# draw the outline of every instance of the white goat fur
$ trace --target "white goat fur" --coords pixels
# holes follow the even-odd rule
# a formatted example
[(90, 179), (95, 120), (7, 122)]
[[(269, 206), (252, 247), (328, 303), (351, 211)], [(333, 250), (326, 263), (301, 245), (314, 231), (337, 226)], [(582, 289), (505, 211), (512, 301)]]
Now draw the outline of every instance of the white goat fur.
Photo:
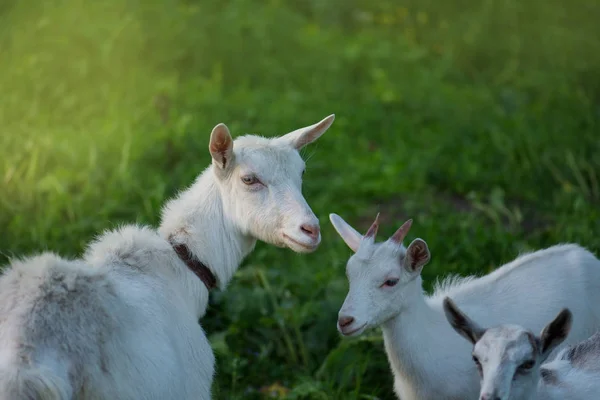
[(550, 353), (567, 338), (572, 320), (572, 315), (568, 309), (564, 309), (542, 331), (539, 336), (521, 326), (509, 324), (495, 326), (485, 329), (462, 312), (450, 299), (445, 299), (444, 306), (448, 320), (457, 332), (473, 344), (473, 358), (477, 361), (481, 379), (480, 400), (597, 400), (600, 395), (600, 331), (589, 338), (574, 345), (564, 348), (551, 361), (545, 362)]
[(318, 123), (272, 140), (257, 136), (243, 136), (233, 141), (226, 126), (220, 123), (212, 131), (209, 145), (213, 161), (192, 186), (166, 205), (159, 231), (146, 227), (128, 226), (102, 234), (87, 250), (83, 260), (66, 260), (50, 253), (13, 261), (0, 279), (0, 399), (82, 400), (99, 399), (209, 399), (214, 371), (214, 357), (208, 340), (197, 320), (205, 314), (209, 296), (208, 289), (175, 253), (171, 243), (186, 244), (191, 252), (213, 272), (221, 289), (225, 288), (243, 259), (254, 247), (257, 239), (300, 252), (313, 252), (320, 242), (318, 221), (300, 192), (304, 165), (298, 151), (301, 147), (317, 139), (334, 122), (331, 116)]
[[(337, 232), (355, 253), (347, 262), (346, 271), (349, 281), (349, 292), (339, 313), (338, 328), (343, 335), (358, 336), (368, 327), (382, 326), (385, 347), (395, 380), (394, 386), (396, 394), (403, 400), (469, 400), (479, 398), (479, 376), (470, 355), (468, 343), (453, 331), (445, 318), (442, 304), (445, 296), (451, 296), (460, 307), (486, 325), (516, 323), (538, 332), (561, 308), (568, 307), (576, 316), (568, 342), (573, 343), (584, 339), (600, 328), (600, 277), (600, 261), (585, 249), (573, 244), (565, 244), (523, 255), (485, 276), (477, 278), (453, 279), (450, 284), (443, 284), (430, 296), (425, 295), (422, 288), (421, 269), (429, 260), (429, 251), (424, 241), (416, 238), (407, 248), (391, 238), (384, 243), (374, 243), (374, 235), (364, 237), (337, 215), (331, 214), (330, 219)], [(390, 279), (399, 281), (394, 287), (384, 286)]]

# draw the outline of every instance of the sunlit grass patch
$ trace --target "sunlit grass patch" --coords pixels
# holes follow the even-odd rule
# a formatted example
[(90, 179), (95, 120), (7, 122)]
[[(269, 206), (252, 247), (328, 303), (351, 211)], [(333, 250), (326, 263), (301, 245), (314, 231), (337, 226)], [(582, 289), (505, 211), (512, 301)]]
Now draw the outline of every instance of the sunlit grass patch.
[(0, 248), (4, 256), (50, 249), (75, 256), (98, 231), (126, 222), (157, 223), (162, 201), (190, 183), (209, 162), (207, 144), (211, 127), (224, 121), (235, 136), (245, 133), (277, 135), (335, 112), (337, 121), (322, 139), (302, 154), (308, 160), (303, 191), (322, 224), (323, 242), (317, 253), (302, 256), (260, 244), (225, 292), (215, 293), (209, 313), (202, 323), (212, 340), (218, 361), (214, 398), (249, 399), (279, 395), (294, 399), (392, 399), (392, 380), (378, 330), (359, 340), (341, 340), (334, 325), (347, 288), (344, 266), (350, 252), (331, 228), (326, 215), (333, 211), (364, 230), (377, 212), (382, 211), (381, 238), (392, 233), (406, 217), (415, 219), (411, 234), (428, 240), (433, 260), (422, 272), (428, 289), (437, 277), (450, 273), (483, 273), (514, 258), (519, 252), (572, 240), (597, 252), (600, 248), (600, 34), (597, 22), (600, 5), (582, 0), (568, 2), (532, 0), (523, 2), (345, 1), (140, 1), (26, 0), (0, 2)]

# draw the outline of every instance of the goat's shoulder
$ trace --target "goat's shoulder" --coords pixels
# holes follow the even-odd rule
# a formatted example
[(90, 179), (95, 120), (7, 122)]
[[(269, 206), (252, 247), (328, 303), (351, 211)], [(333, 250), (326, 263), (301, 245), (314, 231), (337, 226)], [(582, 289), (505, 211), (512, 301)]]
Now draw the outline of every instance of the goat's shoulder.
[(84, 256), (85, 260), (94, 265), (127, 266), (132, 272), (150, 273), (154, 266), (166, 263), (174, 254), (171, 245), (154, 230), (148, 227), (133, 225), (126, 225), (114, 230), (107, 230), (95, 239), (88, 247)]
[(452, 296), (456, 292), (467, 286), (472, 282), (478, 278), (475, 276), (468, 276), (464, 277), (459, 275), (450, 275), (442, 279), (437, 279), (433, 286), (433, 293), (431, 297), (433, 299), (437, 299), (441, 301), (445, 296)]

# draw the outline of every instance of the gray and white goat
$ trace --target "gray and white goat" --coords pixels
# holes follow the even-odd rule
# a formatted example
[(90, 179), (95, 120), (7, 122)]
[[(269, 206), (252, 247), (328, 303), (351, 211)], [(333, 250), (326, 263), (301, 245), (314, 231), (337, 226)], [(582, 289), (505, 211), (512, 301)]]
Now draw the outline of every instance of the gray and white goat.
[(481, 378), (480, 400), (595, 400), (600, 398), (600, 331), (583, 341), (562, 349), (551, 361), (546, 361), (548, 357), (567, 337), (571, 328), (573, 316), (569, 309), (562, 309), (554, 319), (543, 328), (539, 336), (519, 325), (503, 324), (485, 329), (472, 320), (458, 308), (450, 298), (445, 298), (444, 308), (448, 320), (455, 330), (473, 344), (472, 356)]
[(299, 252), (313, 252), (321, 240), (318, 220), (302, 195), (301, 185), (305, 165), (298, 150), (321, 136), (333, 122), (333, 114), (318, 123), (272, 139), (248, 134), (233, 140), (226, 125), (220, 123), (212, 131), (208, 145), (213, 162), (188, 189), (165, 205), (159, 230), (132, 225), (104, 233), (89, 245), (83, 260), (66, 260), (50, 252), (11, 262), (0, 279), (0, 399), (73, 400), (210, 399), (214, 368), (214, 356), (208, 340), (198, 321), (206, 312), (210, 289), (217, 287), (224, 289), (246, 255), (250, 253), (258, 240)]

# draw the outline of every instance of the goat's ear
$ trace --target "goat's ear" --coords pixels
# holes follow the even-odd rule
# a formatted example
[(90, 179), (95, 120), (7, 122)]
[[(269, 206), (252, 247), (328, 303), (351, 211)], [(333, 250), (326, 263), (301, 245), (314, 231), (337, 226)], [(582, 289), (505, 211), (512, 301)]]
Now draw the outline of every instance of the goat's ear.
[(233, 161), (233, 140), (230, 134), (229, 130), (225, 124), (221, 123), (214, 127), (211, 133), (209, 145), (209, 150), (213, 160), (213, 162), (219, 169), (224, 169), (230, 166)]
[(421, 269), (430, 261), (430, 252), (427, 245), (425, 241), (419, 238), (417, 238), (411, 242), (406, 251), (406, 254), (404, 260), (404, 266), (409, 272), (413, 272), (420, 273)]
[(449, 297), (445, 297), (443, 301), (443, 306), (445, 315), (448, 321), (455, 331), (474, 345), (483, 335), (486, 330), (482, 328), (461, 311), (458, 307)]
[(363, 236), (346, 222), (338, 215), (332, 212), (329, 216), (331, 222), (334, 228), (340, 236), (352, 251), (356, 252), (358, 249)]
[(540, 343), (540, 351), (542, 358), (542, 362), (549, 356), (552, 351), (566, 339), (570, 331), (572, 324), (572, 314), (568, 308), (563, 308), (558, 314), (553, 321), (548, 324), (541, 332), (539, 341)]
[(335, 115), (333, 114), (315, 124), (295, 130), (279, 138), (279, 139), (288, 143), (293, 147), (298, 150), (306, 145), (315, 141), (329, 128), (335, 119)]

